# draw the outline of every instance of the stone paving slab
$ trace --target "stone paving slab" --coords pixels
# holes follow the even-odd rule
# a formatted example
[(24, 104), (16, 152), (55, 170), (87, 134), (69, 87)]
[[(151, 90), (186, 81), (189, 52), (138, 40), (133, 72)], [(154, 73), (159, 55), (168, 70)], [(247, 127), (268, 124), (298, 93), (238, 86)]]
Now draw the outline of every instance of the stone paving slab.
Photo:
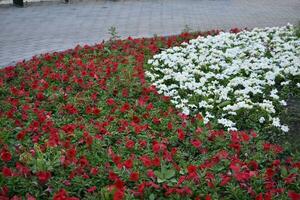
[(67, 4), (59, 3), (41, 3), (30, 5), (24, 8), (17, 8), (12, 6), (0, 7), (0, 66), (7, 66), (23, 59), (28, 59), (35, 55), (51, 51), (59, 51), (74, 47), (78, 44), (93, 44), (109, 39), (108, 29), (113, 26), (117, 28), (118, 33), (123, 39), (129, 36), (138, 37), (150, 37), (155, 34), (160, 35), (169, 35), (181, 33), (184, 28), (187, 24), (192, 30), (199, 30), (203, 31), (213, 29), (222, 29), (227, 30), (233, 27), (246, 28), (286, 25), (288, 23), (296, 24), (300, 19), (300, 0), (294, 0), (186, 0), (124, 0), (122, 1), (90, 1)]

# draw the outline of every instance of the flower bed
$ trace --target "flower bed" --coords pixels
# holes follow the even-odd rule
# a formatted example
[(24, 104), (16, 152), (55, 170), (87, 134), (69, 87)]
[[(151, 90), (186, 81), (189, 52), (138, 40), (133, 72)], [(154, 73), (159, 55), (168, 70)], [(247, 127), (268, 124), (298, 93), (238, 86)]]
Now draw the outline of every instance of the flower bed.
[(175, 109), (169, 98), (161, 95), (145, 79), (145, 62), (162, 48), (169, 48), (201, 35), (216, 35), (217, 31), (207, 33), (187, 34), (165, 38), (133, 39), (103, 43), (92, 47), (86, 46), (59, 53), (49, 54), (0, 70), (0, 194), (0, 199), (53, 199), (57, 200), (94, 199), (186, 199), (298, 199), (300, 190), (299, 177), (300, 164), (299, 157), (290, 155), (287, 151), (278, 145), (265, 142), (253, 131), (236, 131), (212, 130), (213, 124), (205, 124), (201, 115), (187, 116)]
[(182, 45), (168, 49), (153, 57), (153, 59), (148, 62), (153, 66), (147, 74), (157, 88), (159, 93), (171, 97), (171, 101), (186, 114), (202, 113), (204, 117), (205, 122), (211, 121), (229, 130), (241, 130), (254, 128), (257, 130), (263, 130), (272, 127), (271, 130), (278, 129), (283, 132), (288, 132), (289, 129), (287, 125), (281, 123), (279, 117), (286, 103), (287, 94), (300, 89), (300, 40), (295, 34), (293, 26), (289, 26), (278, 28), (254, 29), (251, 31), (243, 31), (237, 34), (233, 33), (223, 33), (214, 37), (200, 37)]

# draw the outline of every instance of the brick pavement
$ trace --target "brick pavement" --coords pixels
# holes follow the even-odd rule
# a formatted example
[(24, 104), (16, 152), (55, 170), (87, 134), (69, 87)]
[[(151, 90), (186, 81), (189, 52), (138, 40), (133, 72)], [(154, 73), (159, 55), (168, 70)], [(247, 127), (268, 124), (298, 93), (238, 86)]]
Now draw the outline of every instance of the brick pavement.
[(34, 55), (47, 52), (63, 50), (74, 47), (78, 44), (93, 44), (109, 38), (108, 30), (111, 26), (115, 26), (119, 35), (123, 38), (130, 36), (137, 37), (149, 37), (155, 34), (160, 35), (167, 35), (180, 33), (187, 24), (193, 30), (207, 30), (217, 28), (227, 30), (232, 27), (247, 28), (285, 25), (289, 22), (295, 24), (300, 20), (300, 0), (264, 0), (123, 0), (121, 1), (94, 1), (80, 2), (68, 4), (58, 3), (42, 3), (30, 5), (24, 8), (17, 8), (12, 6), (0, 7), (0, 66), (6, 66), (14, 63), (22, 59), (28, 59)]

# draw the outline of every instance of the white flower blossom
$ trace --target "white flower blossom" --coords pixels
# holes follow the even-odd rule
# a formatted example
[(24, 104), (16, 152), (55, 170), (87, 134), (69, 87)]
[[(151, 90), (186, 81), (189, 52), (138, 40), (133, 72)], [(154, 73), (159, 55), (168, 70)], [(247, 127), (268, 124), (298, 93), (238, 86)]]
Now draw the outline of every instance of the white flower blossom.
[(265, 122), (265, 118), (264, 117), (260, 117), (259, 121), (260, 123), (264, 123)]
[(282, 124), (281, 129), (283, 132), (288, 132), (289, 130), (288, 126), (284, 125), (283, 126)]
[(280, 120), (278, 117), (274, 117), (276, 118), (273, 118), (272, 123), (273, 126), (277, 127), (281, 127)]

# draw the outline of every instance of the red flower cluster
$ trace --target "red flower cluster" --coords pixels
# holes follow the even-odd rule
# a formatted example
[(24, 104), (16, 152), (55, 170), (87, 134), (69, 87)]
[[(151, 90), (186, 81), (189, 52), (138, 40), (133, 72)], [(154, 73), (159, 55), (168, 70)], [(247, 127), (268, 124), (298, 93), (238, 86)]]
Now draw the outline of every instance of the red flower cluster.
[[(218, 34), (218, 30), (212, 32), (193, 34), (185, 33), (178, 36), (120, 40), (89, 46), (80, 47), (60, 53), (46, 54), (18, 64), (14, 67), (7, 67), (0, 70), (0, 178), (0, 199), (52, 199), (56, 200), (97, 199), (158, 199), (162, 198), (179, 199), (289, 199), (299, 199), (300, 179), (299, 175), (300, 165), (299, 158), (294, 158), (282, 147), (264, 141), (252, 131), (233, 131), (228, 133), (222, 130), (213, 130), (213, 123), (204, 125), (202, 115), (186, 116), (175, 109), (168, 98), (159, 95), (154, 86), (150, 85), (145, 77), (145, 71), (149, 67), (146, 61), (161, 49), (173, 46), (201, 35)], [(238, 32), (238, 28), (231, 31)]]

